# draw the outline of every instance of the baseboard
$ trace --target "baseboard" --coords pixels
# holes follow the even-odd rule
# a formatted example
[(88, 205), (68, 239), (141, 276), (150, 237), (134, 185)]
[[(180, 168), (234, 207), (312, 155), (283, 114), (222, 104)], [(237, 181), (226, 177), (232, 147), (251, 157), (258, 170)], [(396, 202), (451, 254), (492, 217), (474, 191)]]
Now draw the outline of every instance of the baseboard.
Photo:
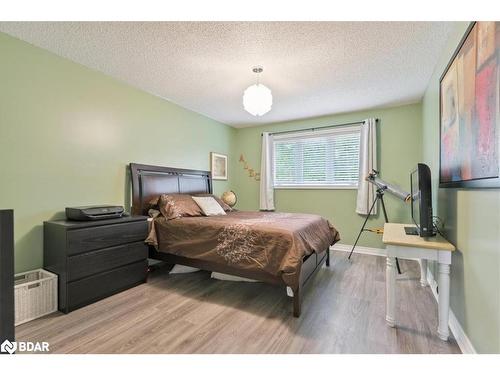
[[(354, 253), (365, 254), (367, 255), (386, 256), (386, 254), (385, 249), (379, 248), (360, 246), (356, 246)], [(331, 250), (339, 251), (350, 252), (352, 248), (352, 245), (338, 243), (330, 247)]]
[[(455, 338), (457, 343), (463, 354), (477, 354), (477, 352), (473, 346), (470, 340), (463, 329), (460, 323), (451, 309), (449, 311), (449, 327)], [(427, 280), (434, 296), (437, 302), (438, 300), (437, 283), (430, 269), (428, 267), (427, 272)]]

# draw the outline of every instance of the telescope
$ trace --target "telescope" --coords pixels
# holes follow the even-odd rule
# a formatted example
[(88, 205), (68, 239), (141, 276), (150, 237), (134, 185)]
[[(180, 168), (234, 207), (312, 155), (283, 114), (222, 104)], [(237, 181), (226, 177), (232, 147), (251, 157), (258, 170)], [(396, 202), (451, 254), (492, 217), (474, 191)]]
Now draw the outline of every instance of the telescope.
[(398, 186), (392, 185), (386, 182), (378, 177), (379, 172), (373, 169), (366, 178), (367, 181), (375, 185), (379, 190), (386, 191), (397, 197), (407, 203), (411, 201), (411, 194), (400, 189)]

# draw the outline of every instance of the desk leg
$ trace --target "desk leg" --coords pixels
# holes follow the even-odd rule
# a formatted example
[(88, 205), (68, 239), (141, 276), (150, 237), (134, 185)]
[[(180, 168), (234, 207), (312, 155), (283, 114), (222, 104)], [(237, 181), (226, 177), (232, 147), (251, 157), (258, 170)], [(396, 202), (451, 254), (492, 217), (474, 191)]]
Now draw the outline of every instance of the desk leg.
[(438, 299), (439, 318), (438, 333), (439, 338), (444, 341), (447, 341), (449, 336), (449, 310), (450, 288), (450, 265), (446, 264), (438, 263), (438, 284), (439, 288)]
[(386, 264), (386, 321), (389, 326), (395, 327), (396, 323), (395, 309), (396, 303), (395, 289), (396, 275), (396, 261), (395, 257), (387, 257)]
[(428, 285), (427, 280), (427, 260), (425, 259), (421, 259), (419, 260), (420, 268), (420, 274), (421, 272), (420, 279), (420, 285), (424, 287)]

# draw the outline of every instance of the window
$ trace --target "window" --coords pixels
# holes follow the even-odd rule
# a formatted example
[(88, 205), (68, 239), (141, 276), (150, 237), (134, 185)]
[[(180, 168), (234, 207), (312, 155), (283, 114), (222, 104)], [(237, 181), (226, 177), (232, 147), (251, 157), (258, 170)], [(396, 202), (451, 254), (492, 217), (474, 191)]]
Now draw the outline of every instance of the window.
[(273, 136), (273, 164), (274, 188), (357, 188), (359, 175), (360, 126), (352, 126), (304, 132), (297, 132)]

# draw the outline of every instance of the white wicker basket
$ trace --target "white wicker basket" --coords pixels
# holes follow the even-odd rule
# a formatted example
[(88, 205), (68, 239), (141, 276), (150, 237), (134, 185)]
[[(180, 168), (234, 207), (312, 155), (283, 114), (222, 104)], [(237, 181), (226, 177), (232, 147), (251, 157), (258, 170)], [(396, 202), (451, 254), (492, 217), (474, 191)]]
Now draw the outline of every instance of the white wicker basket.
[(57, 275), (42, 269), (38, 269), (27, 272), (21, 273), (15, 275), (15, 324), (16, 326), (21, 324), (51, 313), (57, 310), (58, 303), (57, 296), (57, 290), (58, 284)]

